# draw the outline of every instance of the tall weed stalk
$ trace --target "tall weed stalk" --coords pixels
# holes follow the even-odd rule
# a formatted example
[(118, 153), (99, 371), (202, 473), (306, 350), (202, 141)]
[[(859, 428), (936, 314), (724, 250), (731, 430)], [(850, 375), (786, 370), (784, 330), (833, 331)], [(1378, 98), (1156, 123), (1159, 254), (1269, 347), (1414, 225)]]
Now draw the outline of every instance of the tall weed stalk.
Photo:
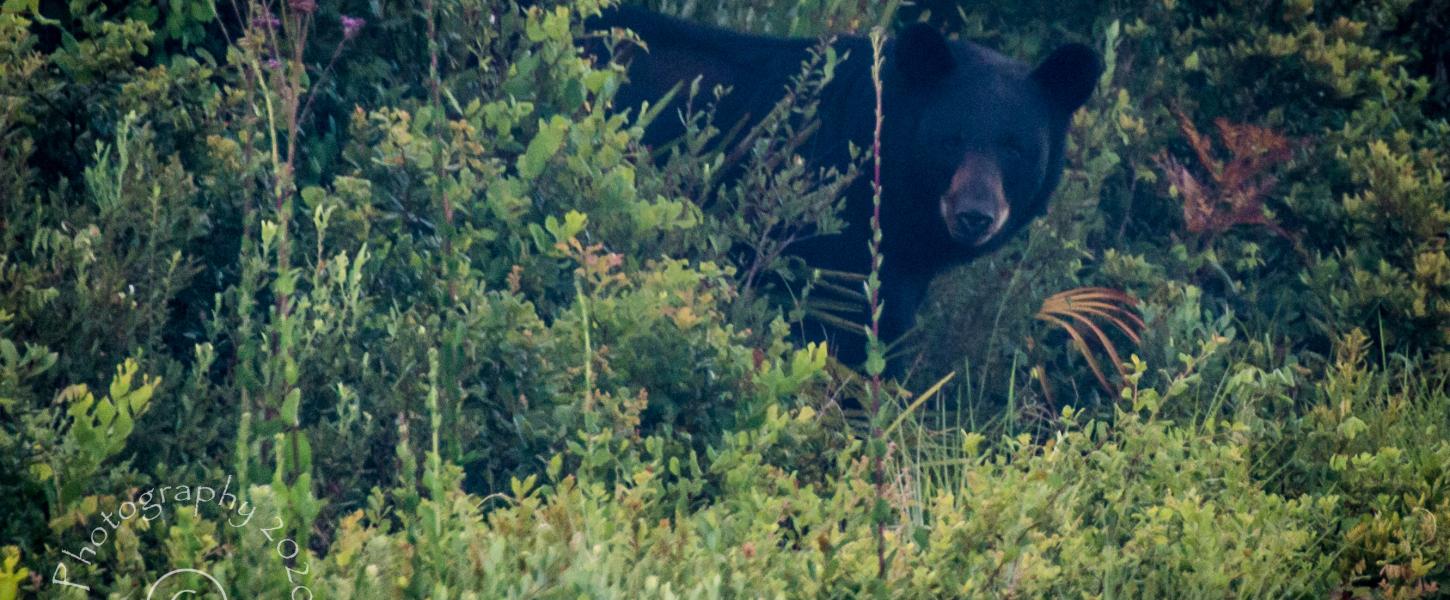
[(883, 119), (881, 75), (884, 35), (880, 28), (875, 28), (870, 34), (873, 56), (871, 75), (875, 96), (874, 125), (872, 147), (873, 174), (872, 185), (873, 212), (870, 224), (872, 233), (870, 243), (871, 266), (866, 285), (870, 314), (870, 325), (867, 330), (868, 344), (866, 371), (870, 378), (869, 397), (871, 416), (869, 455), (872, 461), (872, 481), (875, 491), (875, 499), (871, 515), (876, 545), (878, 579), (885, 579), (887, 562), (884, 530), (890, 518), (890, 508), (884, 494), (887, 445), (882, 426), (885, 416), (882, 410), (882, 376), (885, 366), (885, 349), (879, 335), (880, 316), (883, 304), (880, 294), (880, 268), (882, 264), (881, 241), (881, 135)]

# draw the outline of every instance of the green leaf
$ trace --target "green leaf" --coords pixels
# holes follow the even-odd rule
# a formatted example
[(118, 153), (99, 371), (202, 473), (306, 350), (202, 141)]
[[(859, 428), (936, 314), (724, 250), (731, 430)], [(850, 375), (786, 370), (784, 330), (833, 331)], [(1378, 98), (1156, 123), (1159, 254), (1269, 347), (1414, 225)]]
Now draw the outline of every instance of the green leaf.
[(555, 116), (545, 124), (541, 119), (539, 131), (529, 143), (525, 152), (519, 159), (518, 164), (519, 173), (523, 179), (530, 181), (538, 177), (543, 171), (547, 163), (559, 150), (570, 125), (570, 121), (560, 116)]
[(39, 0), (6, 0), (0, 7), (0, 13), (7, 14), (34, 14), (38, 13)]
[(300, 398), (301, 392), (300, 388), (292, 388), (287, 394), (283, 404), (281, 414), (283, 421), (289, 424), (296, 424), (298, 421), (298, 411), (300, 404)]
[(1368, 430), (1368, 425), (1362, 420), (1354, 416), (1350, 416), (1337, 426), (1337, 432), (1347, 439), (1353, 441), (1359, 434)]

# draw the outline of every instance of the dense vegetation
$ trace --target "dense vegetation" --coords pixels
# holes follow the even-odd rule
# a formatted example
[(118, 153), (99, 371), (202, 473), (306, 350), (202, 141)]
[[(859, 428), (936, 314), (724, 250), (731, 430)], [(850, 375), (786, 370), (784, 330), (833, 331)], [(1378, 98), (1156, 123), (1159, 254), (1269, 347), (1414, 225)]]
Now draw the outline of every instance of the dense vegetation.
[(0, 14), (0, 598), (167, 595), (213, 576), (232, 597), (1235, 597), (1432, 597), (1450, 588), (1450, 208), (1446, 4), (1443, 0), (876, 2), (828, 0), (652, 1), (654, 8), (743, 30), (818, 37), (924, 18), (1029, 62), (1063, 41), (1088, 41), (1107, 57), (1103, 86), (1074, 124), (1069, 170), (1050, 214), (1009, 247), (939, 280), (916, 335), (892, 351), (912, 365), (876, 414), (860, 414), (876, 385), (789, 333), (804, 315), (850, 299), (860, 281), (810, 272), (778, 252), (790, 235), (839, 225), (831, 210), (848, 173), (820, 173), (789, 159), (832, 61), (871, 59), (822, 55), (768, 125), (725, 152), (708, 117), (714, 90), (699, 90), (687, 139), (652, 156), (638, 144), (646, 113), (609, 104), (624, 71), (581, 57), (582, 21), (602, 0), (277, 1), (5, 1)]

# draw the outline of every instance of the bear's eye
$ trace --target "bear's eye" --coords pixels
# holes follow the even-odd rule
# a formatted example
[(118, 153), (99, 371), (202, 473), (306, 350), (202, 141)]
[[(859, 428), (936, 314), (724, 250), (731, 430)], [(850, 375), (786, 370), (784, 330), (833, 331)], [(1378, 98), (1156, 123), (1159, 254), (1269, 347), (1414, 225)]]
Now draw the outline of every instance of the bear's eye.
[(950, 133), (943, 137), (940, 144), (949, 149), (960, 149), (966, 146), (967, 140), (964, 133), (957, 132), (955, 133)]

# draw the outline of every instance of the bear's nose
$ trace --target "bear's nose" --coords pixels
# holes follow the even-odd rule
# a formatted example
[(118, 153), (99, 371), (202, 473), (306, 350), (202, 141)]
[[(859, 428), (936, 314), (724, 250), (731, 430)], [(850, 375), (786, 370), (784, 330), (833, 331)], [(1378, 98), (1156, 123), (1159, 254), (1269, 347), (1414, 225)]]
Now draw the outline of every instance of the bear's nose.
[(967, 210), (956, 213), (957, 228), (963, 237), (978, 238), (987, 233), (995, 221), (990, 215), (974, 210)]

